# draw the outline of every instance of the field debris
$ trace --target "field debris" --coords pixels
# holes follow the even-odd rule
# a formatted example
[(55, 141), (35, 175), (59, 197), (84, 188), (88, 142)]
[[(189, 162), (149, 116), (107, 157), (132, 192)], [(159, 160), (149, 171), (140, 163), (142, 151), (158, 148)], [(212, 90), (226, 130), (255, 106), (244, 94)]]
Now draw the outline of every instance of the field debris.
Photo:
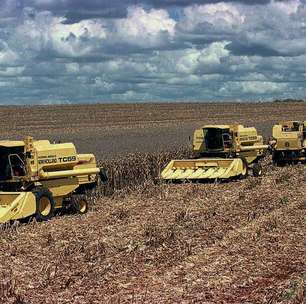
[(8, 226), (1, 229), (0, 277), (0, 303), (9, 303), (195, 303), (304, 303), (305, 297), (306, 262), (305, 258), (306, 204), (306, 171), (304, 165), (280, 167), (273, 167), (268, 159), (264, 160), (264, 175), (259, 178), (250, 177), (245, 180), (223, 183), (194, 184), (190, 183), (170, 184), (154, 182), (160, 165), (167, 162), (169, 158), (185, 156), (189, 152), (183, 149), (175, 152), (131, 155), (124, 160), (111, 160), (103, 164), (112, 169), (108, 188), (101, 186), (91, 198), (92, 210), (84, 216), (71, 215), (59, 216), (48, 222)]
[[(167, 184), (159, 182), (157, 178), (161, 168), (173, 158), (189, 158), (188, 138), (195, 128), (205, 123), (239, 123), (256, 126), (266, 139), (270, 136), (272, 124), (281, 120), (305, 118), (306, 108), (304, 103), (282, 103), (276, 106), (272, 103), (230, 103), (222, 104), (179, 103), (173, 104), (77, 105), (22, 107), (1, 107), (1, 138), (16, 139), (32, 134), (36, 138), (48, 138), (62, 142), (73, 141), (81, 152), (93, 152), (108, 171), (110, 179), (108, 186), (102, 185), (90, 196), (90, 211), (84, 215), (59, 215), (47, 222), (39, 223), (32, 221), (26, 224), (16, 223), (0, 227), (0, 303), (30, 304), (159, 303), (217, 303), (300, 304), (305, 303), (306, 285), (305, 235), (306, 227), (306, 174), (305, 165), (278, 167), (272, 166), (270, 157), (263, 160), (264, 173), (262, 177), (229, 182)], [(156, 152), (165, 148), (167, 152)]]

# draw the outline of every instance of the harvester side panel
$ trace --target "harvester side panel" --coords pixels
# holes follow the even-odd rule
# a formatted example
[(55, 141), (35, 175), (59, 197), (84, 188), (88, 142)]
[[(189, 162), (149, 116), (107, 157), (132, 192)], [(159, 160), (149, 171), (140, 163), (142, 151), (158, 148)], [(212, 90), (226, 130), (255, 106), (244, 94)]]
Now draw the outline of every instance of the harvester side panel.
[(34, 144), (34, 149), (36, 153), (38, 168), (38, 172), (40, 169), (49, 170), (55, 169), (58, 170), (63, 170), (72, 169), (74, 165), (76, 165), (79, 161), (77, 153), (74, 144), (72, 143), (52, 144), (48, 141), (44, 140), (43, 141), (34, 141), (33, 146)]
[[(80, 185), (85, 184), (91, 182), (97, 181), (98, 175), (97, 175), (100, 171), (97, 167), (96, 159), (94, 155), (92, 154), (78, 154), (79, 162), (75, 167), (74, 165), (74, 170), (83, 169), (87, 169), (89, 173), (90, 171), (93, 173), (82, 175), (80, 174), (76, 177), (78, 177), (79, 183)], [(98, 170), (95, 174), (91, 169), (96, 170), (94, 169), (98, 169)]]
[(54, 197), (61, 197), (69, 195), (71, 193), (79, 186), (77, 177), (73, 177), (75, 178), (68, 178), (70, 179), (65, 178), (59, 179), (52, 179), (48, 180), (40, 181), (41, 184), (44, 188), (49, 189)]
[(205, 150), (205, 145), (203, 129), (197, 129), (199, 130), (195, 130), (193, 138), (193, 151), (196, 152), (200, 152)]

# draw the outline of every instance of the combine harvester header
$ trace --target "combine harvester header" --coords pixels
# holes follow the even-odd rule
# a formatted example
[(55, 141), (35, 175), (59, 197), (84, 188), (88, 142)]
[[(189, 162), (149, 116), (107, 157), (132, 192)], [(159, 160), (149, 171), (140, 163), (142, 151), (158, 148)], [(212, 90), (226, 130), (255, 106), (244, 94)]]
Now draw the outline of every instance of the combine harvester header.
[(195, 130), (193, 138), (193, 143), (192, 147), (195, 154), (195, 159), (179, 160), (172, 160), (161, 173), (161, 178), (165, 180), (190, 180), (221, 179), (228, 179), (236, 177), (247, 177), (249, 169), (252, 169), (254, 177), (262, 174), (262, 169), (258, 161), (263, 157), (264, 153), (268, 148), (268, 145), (264, 145), (262, 136), (257, 134), (257, 130), (253, 127), (246, 127), (238, 125), (204, 125), (201, 129)]
[(79, 213), (85, 213), (88, 207), (87, 202), (84, 196), (87, 190), (93, 189), (96, 186), (99, 175), (104, 182), (106, 179), (106, 175), (103, 170), (97, 167), (95, 156), (92, 154), (77, 154), (76, 149), (73, 143), (59, 143), (53, 144), (46, 140), (35, 140), (29, 136), (23, 141), (0, 141), (0, 224), (11, 220), (22, 219), (32, 216), (35, 216), (37, 220), (49, 220), (54, 214), (56, 209), (66, 208), (70, 208)]

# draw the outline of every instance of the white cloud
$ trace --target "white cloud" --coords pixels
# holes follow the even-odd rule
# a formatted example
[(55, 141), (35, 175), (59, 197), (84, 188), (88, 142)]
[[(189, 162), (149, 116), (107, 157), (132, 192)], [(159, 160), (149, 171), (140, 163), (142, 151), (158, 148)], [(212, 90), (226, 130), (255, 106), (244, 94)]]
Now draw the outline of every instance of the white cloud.
[(33, 4), (37, 6), (43, 6), (48, 5), (46, 6), (54, 4), (56, 1), (60, 3), (59, 4), (62, 2), (65, 2), (65, 0), (33, 0)]
[(64, 19), (57, 18), (55, 17), (48, 30), (53, 48), (60, 54), (62, 54), (73, 57), (83, 56), (88, 55), (97, 47), (96, 42), (98, 40), (98, 44), (102, 43), (102, 42), (106, 37), (106, 32), (101, 22), (97, 20), (84, 20), (78, 23), (72, 24), (63, 24)]
[(80, 68), (78, 63), (69, 63), (65, 64), (65, 67), (68, 74), (75, 74), (79, 73)]
[(197, 5), (189, 6), (184, 9), (184, 17), (181, 28), (185, 30), (190, 31), (196, 28), (200, 24), (209, 24), (219, 28), (233, 27), (241, 25), (245, 21), (245, 17), (234, 4), (221, 2), (219, 3), (213, 4)]
[(177, 85), (197, 85), (201, 84), (201, 77), (200, 77), (196, 75), (189, 75), (185, 77), (174, 77), (166, 80), (167, 83)]
[(66, 19), (64, 17), (54, 16), (51, 12), (45, 11), (38, 12), (27, 7), (24, 11), (24, 21), (16, 27), (16, 40), (22, 42), (22, 48), (27, 50), (29, 54), (32, 52), (54, 53), (55, 55), (74, 58), (89, 56), (102, 56), (103, 52), (111, 52), (118, 45), (129, 45), (130, 47), (145, 48), (150, 48), (159, 47), (168, 43), (175, 36), (175, 28), (176, 22), (170, 18), (168, 12), (164, 10), (158, 10), (152, 9), (147, 11), (140, 7), (129, 7), (127, 18), (117, 19), (113, 21), (99, 19), (85, 20), (72, 24), (65, 24)]
[(201, 54), (201, 51), (194, 49), (189, 49), (185, 51), (184, 55), (180, 58), (178, 60), (176, 66), (178, 72), (185, 73), (193, 73), (196, 69), (198, 66), (199, 62), (199, 58)]
[(238, 95), (242, 96), (245, 94), (250, 97), (255, 96), (278, 93), (282, 93), (288, 87), (287, 83), (280, 83), (268, 81), (229, 81), (222, 86), (219, 90), (219, 92), (225, 95), (229, 96), (233, 95)]
[(24, 85), (32, 84), (33, 80), (32, 77), (26, 76), (20, 76), (15, 79), (20, 83)]
[(300, 0), (279, 1), (278, 1), (272, 0), (270, 4), (269, 5), (272, 9), (276, 9), (281, 11), (283, 13), (290, 15), (297, 13), (298, 9), (302, 4)]
[(111, 95), (112, 100), (120, 101), (125, 102), (146, 101), (145, 102), (154, 100), (155, 98), (156, 100), (156, 96), (154, 96), (149, 93), (145, 92), (146, 93), (141, 93), (134, 90), (126, 90), (125, 92), (121, 93), (116, 93)]
[(217, 67), (222, 64), (221, 62), (223, 58), (228, 57), (230, 52), (225, 48), (228, 42), (225, 41), (221, 42), (216, 42), (212, 43), (207, 47), (201, 50), (191, 49), (185, 51), (183, 57), (179, 58), (176, 65), (177, 71), (184, 73), (194, 73), (197, 69), (201, 69), (202, 74), (203, 73), (207, 72), (211, 73), (211, 70)]
[(94, 80), (94, 86), (103, 91), (112, 92), (112, 91), (114, 88), (114, 84), (110, 82), (106, 81), (100, 77), (96, 77)]
[[(54, 22), (51, 12), (43, 12), (36, 14), (36, 12), (29, 8), (24, 9), (24, 18), (23, 22), (16, 27), (14, 39), (12, 39), (21, 44), (17, 46), (20, 48), (20, 51), (39, 51), (46, 48), (49, 38), (49, 24), (53, 24)], [(61, 20), (58, 17), (57, 20)]]
[(18, 54), (9, 48), (8, 44), (7, 43), (0, 40), (0, 66), (11, 66), (15, 65), (19, 58)]
[(264, 81), (248, 81), (246, 82), (241, 82), (241, 86), (244, 93), (261, 94), (266, 94), (270, 93), (281, 92), (287, 88), (287, 84), (283, 83), (279, 83)]
[[(207, 100), (272, 98), (294, 93), (300, 98), (305, 96), (306, 42), (305, 36), (306, 10), (302, 0), (276, 1), (263, 5), (244, 5), (243, 1), (197, 5), (192, 4), (177, 8), (175, 12), (165, 9), (148, 9), (146, 5), (127, 7), (127, 15), (120, 19), (102, 18), (88, 19), (78, 15), (66, 18), (62, 12), (69, 7), (70, 0), (26, 0), (27, 5), (36, 5), (36, 9), (23, 7), (21, 17), (17, 14), (9, 21), (9, 26), (0, 27), (0, 70), (1, 84), (12, 89), (0, 92), (0, 103), (5, 97), (9, 100), (43, 100), (54, 98), (64, 101), (129, 100)], [(0, 6), (12, 15), (18, 2), (6, 0)], [(49, 8), (48, 12), (38, 8)], [(90, 3), (98, 6), (98, 1)]]
[(249, 56), (251, 57), (245, 56), (230, 56), (227, 64), (228, 64), (229, 71), (234, 74), (235, 73), (247, 72), (251, 72), (256, 69), (257, 62), (258, 58), (255, 56)]
[(8, 81), (7, 81), (0, 79), (0, 87), (8, 87), (13, 85), (12, 82)]
[[(25, 68), (23, 67), (6, 67), (4, 68), (0, 68), (0, 77), (10, 77), (17, 76), (22, 74)], [(1, 58), (1, 54), (0, 57)], [(0, 60), (1, 62), (1, 59)]]
[(78, 57), (88, 55), (95, 50), (106, 36), (106, 32), (104, 28), (103, 22), (96, 20), (84, 20), (74, 24), (64, 24), (65, 18), (54, 16), (49, 12), (46, 11), (38, 13), (28, 8), (25, 12), (25, 18), (23, 23), (16, 28), (17, 39), (20, 39), (23, 43), (21, 47), (30, 50), (38, 52), (55, 52), (61, 56)]
[(224, 41), (226, 42), (216, 42), (212, 43), (205, 49), (201, 52), (201, 55), (199, 59), (199, 62), (205, 66), (213, 66), (220, 65), (221, 63), (221, 59), (226, 57), (229, 56), (230, 52), (226, 49), (225, 48), (228, 43), (229, 45), (229, 42)]
[(18, 6), (18, 4), (17, 0), (1, 0), (0, 5), (0, 17), (4, 17), (5, 18), (12, 15), (15, 11)]
[(156, 46), (161, 45), (166, 42), (169, 38), (173, 37), (175, 33), (175, 28), (176, 22), (170, 18), (168, 12), (165, 10), (158, 10), (152, 9), (147, 12), (141, 7), (130, 7), (128, 10), (128, 14), (127, 18), (123, 19), (116, 20), (115, 23), (116, 38), (120, 40), (128, 43), (134, 45), (141, 46), (147, 48)]

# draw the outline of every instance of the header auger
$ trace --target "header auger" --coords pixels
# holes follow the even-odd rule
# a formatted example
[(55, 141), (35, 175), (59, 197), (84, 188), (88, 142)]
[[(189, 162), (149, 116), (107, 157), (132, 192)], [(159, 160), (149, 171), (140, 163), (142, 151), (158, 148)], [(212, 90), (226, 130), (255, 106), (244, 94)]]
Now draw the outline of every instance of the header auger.
[(268, 148), (268, 145), (264, 145), (262, 136), (257, 134), (257, 130), (253, 127), (245, 127), (242, 125), (237, 124), (235, 125), (205, 125), (200, 129), (194, 131), (192, 150), (196, 155), (194, 159), (180, 160), (172, 160), (161, 173), (161, 178), (165, 180), (195, 180), (218, 179), (228, 179), (238, 177), (245, 178), (248, 174), (250, 168), (253, 172), (254, 177), (262, 174), (262, 169), (258, 161), (263, 157), (265, 152)]
[(86, 213), (88, 207), (87, 202), (84, 196), (87, 190), (93, 189), (96, 185), (99, 177), (104, 181), (106, 180), (106, 175), (103, 170), (97, 167), (95, 156), (92, 154), (77, 154), (74, 144), (70, 143), (51, 143), (47, 140), (35, 140), (28, 136), (24, 141), (0, 141), (0, 223), (4, 223), (12, 220), (22, 219), (34, 216), (39, 221), (50, 219), (54, 214), (56, 209), (71, 209), (78, 213)]

